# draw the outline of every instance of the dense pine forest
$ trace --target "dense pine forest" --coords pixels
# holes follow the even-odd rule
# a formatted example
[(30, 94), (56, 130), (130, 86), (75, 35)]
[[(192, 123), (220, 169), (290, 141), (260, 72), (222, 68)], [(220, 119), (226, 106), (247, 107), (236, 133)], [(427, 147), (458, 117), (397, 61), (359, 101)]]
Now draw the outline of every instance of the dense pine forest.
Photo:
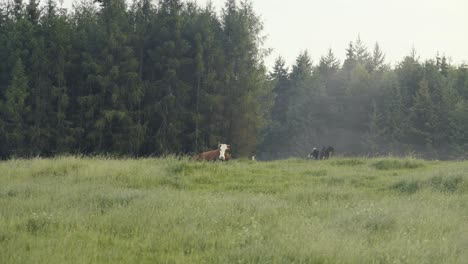
[(414, 154), (430, 158), (463, 158), (468, 156), (468, 66), (451, 64), (445, 55), (422, 61), (414, 50), (393, 66), (386, 63), (384, 52), (377, 43), (370, 49), (358, 38), (349, 43), (344, 62), (339, 61), (332, 50), (314, 63), (306, 51), (299, 54), (294, 65), (288, 67), (282, 57), (278, 58), (272, 70), (268, 70), (263, 60), (271, 47), (265, 47), (262, 21), (249, 1), (227, 0), (220, 13), (211, 6), (200, 6), (193, 2), (178, 0), (135, 0), (129, 4), (123, 0), (106, 0), (84, 1), (75, 4), (72, 10), (61, 9), (55, 0), (37, 1), (8, 0), (0, 3), (0, 157), (50, 156), (64, 154), (104, 154), (136, 156), (192, 153), (211, 148), (221, 141), (231, 144), (234, 157), (256, 155), (266, 160), (296, 156), (304, 157), (314, 146), (330, 144), (342, 155), (361, 155)]

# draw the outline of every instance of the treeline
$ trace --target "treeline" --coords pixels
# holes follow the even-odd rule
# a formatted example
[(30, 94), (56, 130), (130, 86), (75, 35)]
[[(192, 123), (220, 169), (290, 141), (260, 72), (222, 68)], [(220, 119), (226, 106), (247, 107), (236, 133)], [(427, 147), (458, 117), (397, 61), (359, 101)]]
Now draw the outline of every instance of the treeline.
[(335, 56), (331, 50), (314, 67), (307, 52), (301, 53), (290, 71), (286, 66), (283, 58), (278, 58), (270, 77), (275, 81), (274, 88), (276, 99), (272, 112), (272, 124), (266, 132), (260, 153), (266, 158), (282, 158), (290, 156), (303, 156), (314, 147), (329, 144), (335, 146), (338, 153), (345, 155), (389, 155), (413, 154), (428, 158), (466, 158), (468, 153), (468, 68), (464, 65), (456, 67), (449, 65), (446, 56), (437, 56), (433, 59), (423, 61), (419, 60), (414, 49), (393, 68), (386, 64), (384, 54), (377, 42), (373, 49), (369, 50), (358, 37), (346, 50), (346, 59), (342, 64)]
[(55, 155), (65, 153), (141, 155), (160, 155), (168, 153), (188, 153), (211, 148), (219, 142), (229, 142), (237, 155), (251, 155), (255, 150), (259, 133), (266, 124), (273, 98), (262, 59), (266, 51), (262, 49), (261, 22), (248, 2), (227, 1), (219, 16), (211, 6), (199, 7), (195, 3), (178, 0), (162, 0), (157, 3), (149, 0), (138, 0), (127, 6), (125, 0), (106, 0), (84, 1), (76, 5), (70, 13), (58, 8), (56, 0), (48, 0), (40, 5), (36, 0), (23, 1), (15, 0), (2, 3), (0, 11), (0, 157), (16, 156)]
[(72, 154), (160, 155), (172, 153), (183, 154), (201, 151), (223, 142), (230, 143), (235, 157), (257, 154), (264, 159), (304, 156), (314, 147), (331, 144), (340, 155), (365, 155), (418, 153), (425, 157), (452, 158), (466, 157), (468, 153), (468, 68), (450, 65), (444, 56), (421, 62), (414, 50), (393, 68), (386, 64), (383, 51), (377, 45), (370, 51), (359, 38), (350, 44), (344, 61), (340, 63), (331, 50), (315, 66), (306, 52), (300, 54), (290, 70), (279, 57), (271, 73), (267, 72), (262, 60), (269, 51), (263, 47), (262, 23), (248, 1), (227, 0), (221, 12), (217, 13), (212, 6), (199, 7), (195, 2), (176, 0), (135, 0), (128, 6), (124, 0), (100, 0), (79, 2), (70, 13), (59, 8), (55, 0), (48, 0), (40, 5), (36, 0), (2, 2), (0, 9), (0, 157)]

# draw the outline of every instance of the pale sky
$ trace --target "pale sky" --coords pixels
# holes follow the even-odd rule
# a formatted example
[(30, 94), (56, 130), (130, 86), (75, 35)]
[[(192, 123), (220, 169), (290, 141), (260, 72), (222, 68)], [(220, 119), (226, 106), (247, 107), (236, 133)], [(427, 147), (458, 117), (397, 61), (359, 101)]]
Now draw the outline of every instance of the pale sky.
[[(270, 69), (276, 57), (280, 55), (285, 58), (288, 66), (292, 65), (300, 52), (307, 50), (316, 65), (322, 55), (326, 54), (329, 48), (333, 50), (336, 56), (343, 61), (348, 44), (360, 35), (361, 39), (371, 51), (377, 41), (385, 53), (387, 62), (394, 64), (402, 60), (410, 51), (414, 47), (421, 59), (434, 58), (437, 52), (450, 58), (453, 64), (468, 63), (468, 0), (286, 0), (252, 0), (255, 12), (261, 17), (264, 24), (264, 30), (263, 34), (267, 36), (265, 47), (274, 49), (272, 53), (264, 60)], [(219, 12), (224, 5), (225, 0), (210, 0)], [(64, 0), (64, 5), (69, 6), (73, 0)], [(196, 0), (204, 6), (209, 0)]]

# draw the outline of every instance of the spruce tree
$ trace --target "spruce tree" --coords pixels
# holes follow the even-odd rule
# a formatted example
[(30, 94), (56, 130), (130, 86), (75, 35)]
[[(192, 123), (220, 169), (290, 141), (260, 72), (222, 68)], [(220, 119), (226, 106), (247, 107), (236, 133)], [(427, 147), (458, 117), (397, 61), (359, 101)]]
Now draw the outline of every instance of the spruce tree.
[(41, 19), (42, 33), (48, 37), (46, 48), (49, 78), (51, 86), (47, 96), (49, 107), (47, 111), (48, 115), (46, 121), (50, 131), (51, 137), (49, 144), (52, 151), (57, 154), (72, 151), (72, 147), (74, 139), (71, 134), (71, 121), (69, 115), (69, 103), (70, 99), (66, 79), (69, 48), (70, 46), (70, 28), (65, 14), (61, 13), (57, 8), (55, 0), (48, 0), (45, 13)]
[(370, 58), (371, 56), (367, 48), (363, 42), (360, 37), (360, 35), (358, 35), (357, 39), (356, 39), (354, 48), (355, 50), (355, 54), (357, 62), (361, 64), (367, 68), (370, 61)]
[(385, 63), (385, 56), (383, 52), (380, 48), (379, 44), (376, 41), (372, 55), (372, 60), (371, 58), (372, 64), (371, 62), (370, 69), (371, 71), (375, 71), (375, 70), (379, 71), (383, 70), (385, 66), (384, 61)]
[(274, 81), (275, 85), (273, 91), (275, 94), (275, 100), (274, 105), (272, 111), (271, 118), (275, 121), (279, 123), (283, 123), (287, 120), (285, 115), (287, 111), (289, 102), (288, 98), (290, 94), (289, 93), (290, 86), (289, 81), (289, 76), (288, 69), (285, 64), (285, 60), (281, 57), (277, 57), (273, 70), (270, 75), (270, 79)]
[(348, 81), (351, 77), (351, 72), (352, 70), (355, 66), (357, 62), (356, 53), (356, 52), (355, 48), (352, 42), (350, 42), (347, 49), (346, 50), (346, 58), (343, 64), (343, 69), (345, 73), (346, 78)]
[(382, 125), (381, 129), (385, 131), (384, 135), (389, 140), (385, 140), (381, 146), (388, 152), (398, 153), (402, 151), (401, 147), (405, 141), (406, 132), (408, 127), (409, 127), (407, 111), (404, 107), (404, 101), (402, 97), (401, 87), (398, 82), (398, 78), (394, 72), (390, 72), (385, 74), (382, 80), (381, 87), (382, 85), (382, 96), (381, 103)]
[(418, 150), (421, 151), (431, 150), (434, 144), (432, 135), (434, 123), (434, 111), (430, 92), (429, 87), (427, 80), (423, 80), (419, 83), (419, 87), (414, 99), (414, 103), (410, 110), (410, 119), (411, 123), (410, 132), (410, 139)]
[(27, 147), (28, 149), (27, 135), (26, 131), (28, 127), (26, 118), (29, 111), (29, 108), (26, 100), (28, 96), (28, 81), (23, 64), (21, 59), (18, 59), (12, 71), (10, 84), (5, 92), (5, 101), (3, 105), (2, 118), (4, 124), (6, 146), (9, 154), (17, 155), (21, 156), (22, 155), (28, 154)]
[(450, 129), (446, 132), (449, 132), (449, 137), (451, 142), (450, 146), (453, 150), (450, 157), (458, 159), (463, 158), (467, 158), (468, 156), (468, 101), (463, 99), (454, 104), (454, 110), (450, 112), (449, 119)]
[(336, 58), (332, 50), (330, 49), (329, 49), (326, 57), (322, 56), (319, 63), (318, 69), (321, 75), (324, 76), (328, 77), (338, 71), (340, 67), (340, 63), (339, 59)]
[(269, 109), (272, 100), (266, 95), (271, 87), (266, 84), (266, 69), (262, 64), (265, 51), (262, 49), (263, 41), (261, 34), (263, 26), (258, 16), (254, 12), (251, 2), (241, 2), (239, 7), (235, 0), (228, 0), (225, 5), (222, 16), (223, 30), (223, 43), (226, 62), (225, 67), (225, 72), (224, 95), (227, 100), (225, 102), (225, 117), (227, 121), (227, 126), (224, 131), (226, 134), (225, 139), (233, 144), (233, 146), (241, 156), (246, 156), (251, 155), (255, 152), (258, 136), (263, 128), (265, 123), (265, 110)]
[(283, 157), (284, 152), (286, 145), (284, 139), (287, 138), (287, 113), (290, 101), (290, 90), (291, 88), (289, 78), (289, 71), (285, 64), (285, 60), (281, 57), (278, 57), (275, 62), (273, 69), (269, 76), (273, 86), (274, 100), (270, 117), (271, 121), (263, 136), (263, 140), (259, 147), (259, 151), (260, 157), (267, 159), (271, 159)]
[(319, 93), (318, 86), (315, 79), (313, 79), (313, 68), (311, 58), (306, 50), (297, 57), (296, 62), (292, 69), (291, 76), (291, 84), (289, 105), (287, 113), (287, 131), (286, 133), (287, 139), (283, 139), (288, 143), (287, 154), (295, 156), (303, 156), (308, 150), (316, 142), (317, 136), (320, 132), (321, 126), (316, 123), (318, 119), (315, 116), (320, 108), (319, 101)]
[(102, 70), (97, 77), (97, 82), (99, 86), (99, 101), (100, 107), (99, 116), (95, 123), (97, 130), (99, 151), (106, 152), (112, 152), (122, 154), (137, 154), (143, 141), (144, 134), (144, 129), (138, 122), (137, 109), (142, 96), (141, 83), (138, 77), (138, 62), (130, 45), (128, 17), (126, 11), (126, 5), (124, 0), (101, 0), (100, 3), (102, 8), (99, 13), (99, 17), (102, 27), (102, 52), (100, 55), (100, 66)]

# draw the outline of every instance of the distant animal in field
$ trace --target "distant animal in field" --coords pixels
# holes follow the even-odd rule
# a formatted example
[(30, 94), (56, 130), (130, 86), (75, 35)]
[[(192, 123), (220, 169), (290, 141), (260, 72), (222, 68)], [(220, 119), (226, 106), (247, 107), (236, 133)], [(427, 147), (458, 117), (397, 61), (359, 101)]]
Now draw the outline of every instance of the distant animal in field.
[(231, 159), (231, 152), (230, 145), (226, 144), (218, 144), (218, 149), (204, 152), (198, 154), (193, 157), (193, 160), (202, 161), (216, 161), (218, 160), (223, 161), (227, 161)]
[(316, 161), (319, 157), (319, 150), (317, 148), (313, 148), (312, 152), (308, 154), (308, 158), (314, 158)]
[(323, 146), (320, 150), (319, 155), (319, 159), (327, 159), (331, 157), (335, 154), (335, 149), (333, 147), (329, 146)]

